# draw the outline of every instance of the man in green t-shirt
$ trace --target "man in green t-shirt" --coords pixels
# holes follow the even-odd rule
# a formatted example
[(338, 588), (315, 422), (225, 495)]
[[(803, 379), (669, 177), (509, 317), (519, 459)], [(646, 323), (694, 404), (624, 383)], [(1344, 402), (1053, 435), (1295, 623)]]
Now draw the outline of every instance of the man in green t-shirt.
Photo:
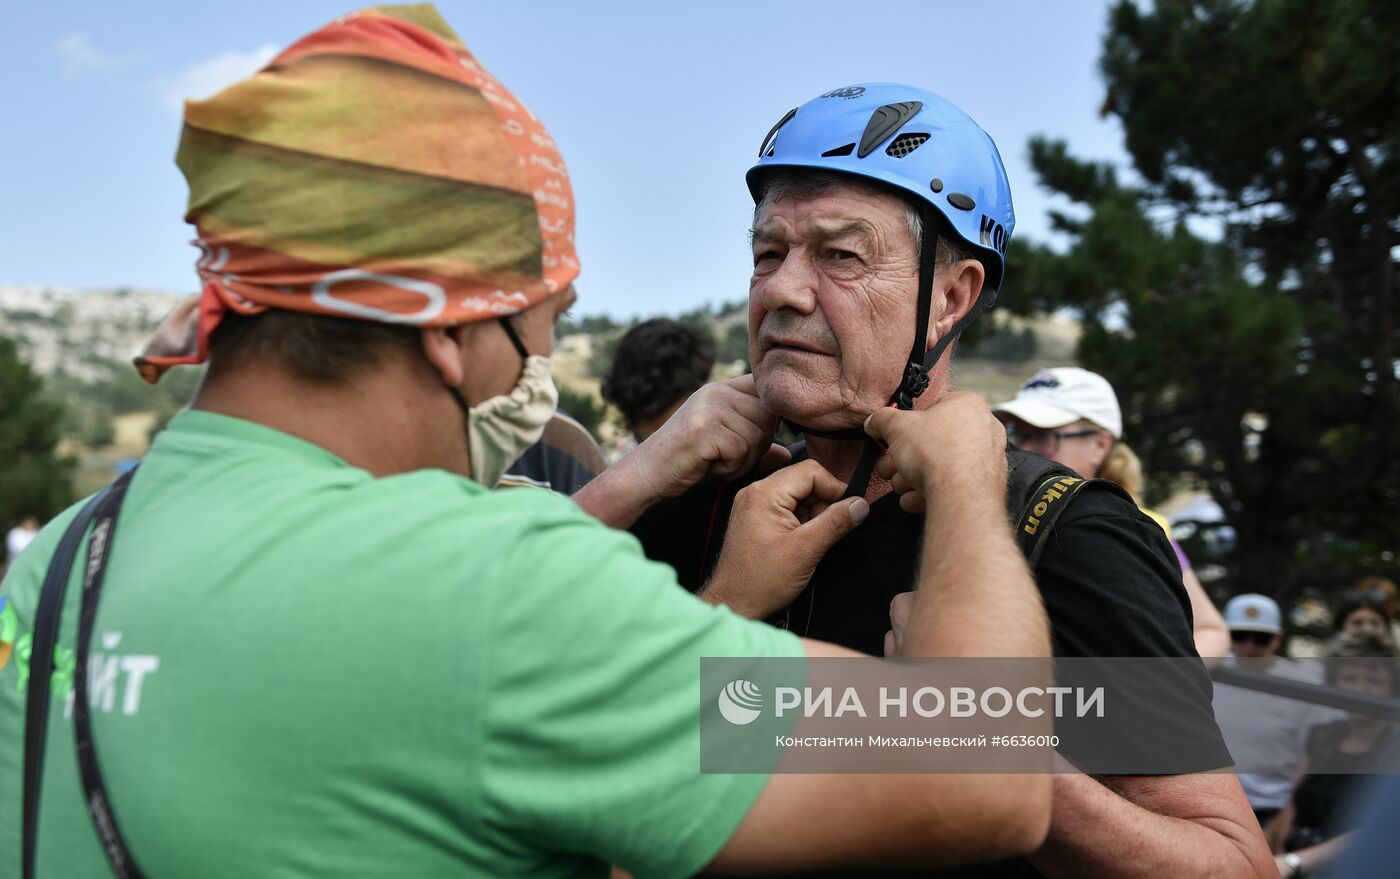
[[(670, 569), (645, 561), (635, 540), (548, 491), (489, 491), (553, 413), (552, 324), (574, 299), (573, 200), (560, 158), (540, 123), (482, 68), (430, 6), (369, 10), (343, 18), (296, 43), (250, 80), (188, 107), (179, 155), (201, 248), (202, 296), (172, 315), (137, 363), (151, 381), (172, 365), (209, 361), (197, 399), (160, 434), (132, 480), (111, 538), (100, 608), (86, 643), (92, 740), (122, 847), (148, 876), (603, 876), (614, 863), (643, 878), (719, 870), (776, 870), (875, 860), (940, 864), (1027, 852), (1040, 843), (1049, 820), (1048, 776), (700, 774), (699, 658), (852, 655), (743, 618), (718, 605), (742, 591), (746, 602), (782, 606), (833, 542), (857, 527), (869, 508), (814, 462), (787, 467), (742, 492), (716, 574), (699, 601), (678, 588)], [(906, 655), (1047, 655), (1042, 609), (996, 498), (1005, 479), (1002, 431), (980, 400), (956, 394), (923, 413), (881, 412), (869, 424), (908, 490), (957, 507), (958, 516), (927, 516), (927, 541), (948, 549), (926, 562), (903, 644)], [(62, 607), (37, 824), (37, 874), (69, 878), (109, 875), (75, 758), (73, 673), (83, 562), (77, 564)], [(20, 875), (26, 698), (40, 585), (77, 506), (44, 528), (0, 589), (0, 876)], [(663, 496), (711, 474), (739, 476), (760, 463), (744, 437), (773, 431), (748, 378), (732, 381), (683, 454), (627, 471)]]

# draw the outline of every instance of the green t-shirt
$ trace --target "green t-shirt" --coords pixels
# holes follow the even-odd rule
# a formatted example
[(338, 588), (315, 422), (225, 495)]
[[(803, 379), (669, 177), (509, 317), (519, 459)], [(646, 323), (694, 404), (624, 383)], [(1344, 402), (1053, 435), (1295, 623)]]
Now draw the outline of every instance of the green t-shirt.
[[(121, 514), (90, 651), (94, 738), (115, 812), (137, 861), (152, 876), (603, 876), (613, 862), (643, 877), (693, 874), (717, 853), (751, 807), (767, 776), (699, 774), (700, 656), (801, 656), (794, 636), (701, 603), (677, 587), (671, 569), (646, 561), (634, 539), (588, 518), (568, 499), (540, 489), (489, 492), (470, 480), (434, 470), (376, 479), (317, 446), (249, 421), (188, 411), (172, 420), (140, 467)], [(40, 823), (39, 875), (73, 877), (109, 876), (81, 797), (71, 723), (71, 670), (83, 553), (70, 580), (59, 643)], [(0, 591), (13, 642), (0, 670), (0, 876), (18, 875), (28, 638), (45, 568), (76, 506), (47, 526), (9, 572)]]

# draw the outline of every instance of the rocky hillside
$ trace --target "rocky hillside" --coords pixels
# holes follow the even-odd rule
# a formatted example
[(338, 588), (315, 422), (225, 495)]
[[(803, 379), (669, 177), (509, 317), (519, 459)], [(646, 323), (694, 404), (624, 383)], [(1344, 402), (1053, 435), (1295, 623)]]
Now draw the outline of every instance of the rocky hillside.
[(0, 284), (0, 333), (15, 340), (33, 368), (44, 375), (66, 375), (82, 381), (96, 381), (107, 377), (112, 361), (128, 362), (162, 318), (187, 294), (125, 288), (78, 291), (46, 286)]
[[(197, 375), (186, 370), (153, 389), (139, 382), (129, 364), (155, 326), (187, 294), (126, 288), (77, 291), (47, 286), (0, 284), (0, 333), (14, 339), (35, 370), (50, 378), (55, 393), (63, 397), (72, 410), (69, 426), (76, 447), (102, 450), (102, 459), (142, 454), (147, 430), (162, 423), (192, 392)], [(959, 353), (954, 379), (959, 388), (974, 391), (994, 401), (1012, 396), (1020, 382), (1039, 366), (1071, 364), (1079, 327), (1072, 319), (1054, 317), (1029, 323), (997, 314), (998, 330), (987, 342)], [(617, 427), (598, 396), (599, 379), (617, 339), (636, 319), (620, 321), (598, 316), (579, 319), (562, 326), (555, 360), (556, 378), (565, 393), (566, 406), (589, 411), (575, 413), (608, 440)], [(745, 369), (745, 315), (742, 302), (717, 307), (706, 306), (676, 317), (709, 325), (721, 352), (715, 378), (731, 377)]]

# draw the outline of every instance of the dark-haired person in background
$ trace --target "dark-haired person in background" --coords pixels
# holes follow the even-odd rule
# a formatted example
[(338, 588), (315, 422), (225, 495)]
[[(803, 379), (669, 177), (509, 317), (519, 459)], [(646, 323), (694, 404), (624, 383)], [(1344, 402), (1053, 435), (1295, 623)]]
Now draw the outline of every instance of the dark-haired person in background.
[(1391, 621), (1385, 596), (1379, 591), (1354, 590), (1344, 594), (1338, 603), (1333, 619), (1336, 632), (1340, 635), (1350, 637), (1372, 636), (1386, 638), (1390, 637)]
[(1392, 641), (1400, 646), (1400, 620), (1397, 620), (1397, 599), (1399, 590), (1393, 580), (1383, 576), (1370, 575), (1362, 577), (1353, 583), (1351, 589), (1364, 593), (1371, 593), (1379, 597), (1383, 603), (1385, 615), (1389, 620), (1389, 635)]
[(659, 318), (641, 323), (627, 332), (619, 344), (612, 364), (602, 383), (602, 394), (605, 400), (619, 409), (636, 441), (640, 443), (662, 426), (696, 390), (708, 381), (717, 355), (713, 336), (705, 329), (671, 319)]

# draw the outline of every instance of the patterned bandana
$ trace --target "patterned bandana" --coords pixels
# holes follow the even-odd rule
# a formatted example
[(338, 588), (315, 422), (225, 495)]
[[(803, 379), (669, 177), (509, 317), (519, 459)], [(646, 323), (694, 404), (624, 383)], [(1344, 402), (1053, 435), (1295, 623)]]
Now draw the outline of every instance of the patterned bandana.
[(177, 161), (190, 186), (187, 221), (196, 225), (202, 293), (176, 308), (135, 362), (146, 381), (155, 382), (168, 366), (204, 362), (210, 334), (226, 313), (253, 314), (272, 308), (425, 327), (447, 326), (517, 313), (566, 288), (577, 277), (572, 190), (560, 154), (540, 122), (477, 62), (432, 5), (378, 7), (347, 15), (293, 44), (256, 75), (205, 101), (188, 101)]

